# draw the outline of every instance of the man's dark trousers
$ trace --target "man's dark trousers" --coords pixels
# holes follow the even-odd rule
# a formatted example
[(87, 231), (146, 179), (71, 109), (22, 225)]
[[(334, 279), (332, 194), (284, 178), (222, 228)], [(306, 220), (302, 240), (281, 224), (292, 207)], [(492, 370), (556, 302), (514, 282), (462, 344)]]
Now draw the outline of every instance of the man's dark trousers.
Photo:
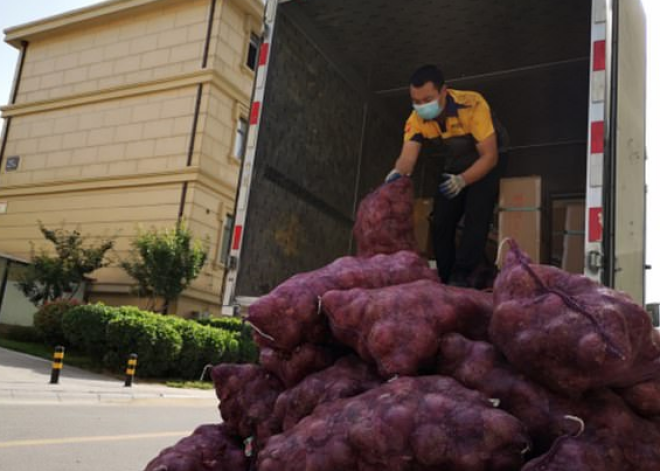
[[(466, 280), (483, 258), (494, 207), (499, 191), (499, 170), (494, 168), (490, 173), (477, 182), (467, 187), (453, 199), (449, 199), (437, 191), (435, 198), (432, 222), (433, 240), (437, 266), (439, 276), (444, 283), (448, 283), (452, 278)], [(464, 215), (464, 228), (458, 249), (455, 244), (457, 226)]]

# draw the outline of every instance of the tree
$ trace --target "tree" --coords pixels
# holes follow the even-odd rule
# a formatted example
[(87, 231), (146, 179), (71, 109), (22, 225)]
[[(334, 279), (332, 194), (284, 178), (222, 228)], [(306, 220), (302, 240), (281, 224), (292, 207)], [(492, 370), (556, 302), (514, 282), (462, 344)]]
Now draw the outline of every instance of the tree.
[(175, 229), (158, 230), (154, 229), (147, 232), (140, 231), (137, 237), (132, 243), (133, 248), (130, 259), (121, 263), (122, 268), (133, 278), (137, 281), (137, 291), (139, 295), (150, 297), (150, 304), (147, 308), (155, 311), (156, 298), (160, 298), (164, 301), (159, 312), (166, 314), (168, 310), (170, 302), (176, 300), (180, 295), (200, 273), (206, 261), (208, 253), (208, 244), (193, 239), (192, 232), (182, 224), (178, 224)]
[(59, 298), (71, 299), (77, 292), (87, 275), (98, 269), (108, 265), (106, 254), (114, 245), (114, 241), (109, 239), (101, 241), (99, 245), (89, 244), (85, 245), (87, 238), (82, 236), (77, 230), (69, 231), (63, 229), (49, 230), (39, 220), (39, 227), (44, 238), (54, 246), (54, 255), (43, 249), (37, 255), (32, 245), (31, 264), (22, 271), (18, 284), (21, 290), (36, 306)]

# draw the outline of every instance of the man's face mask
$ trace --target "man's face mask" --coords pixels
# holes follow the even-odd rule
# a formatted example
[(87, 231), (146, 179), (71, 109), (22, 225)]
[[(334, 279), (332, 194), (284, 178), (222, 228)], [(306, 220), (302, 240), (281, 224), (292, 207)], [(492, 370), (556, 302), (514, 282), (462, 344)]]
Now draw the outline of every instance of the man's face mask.
[(442, 113), (443, 109), (438, 100), (433, 101), (422, 105), (412, 104), (415, 110), (422, 119), (427, 120), (431, 120), (436, 118)]
[(441, 105), (444, 88), (443, 86), (439, 91), (434, 84), (429, 82), (420, 87), (411, 86), (410, 90), (412, 103), (414, 109), (421, 118), (425, 120), (432, 120), (437, 118), (443, 111), (443, 106)]

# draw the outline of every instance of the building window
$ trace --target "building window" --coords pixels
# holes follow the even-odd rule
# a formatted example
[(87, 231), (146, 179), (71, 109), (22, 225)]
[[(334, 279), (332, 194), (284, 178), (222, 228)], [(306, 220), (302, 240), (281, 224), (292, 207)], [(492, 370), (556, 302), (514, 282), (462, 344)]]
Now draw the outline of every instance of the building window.
[(226, 267), (228, 262), (234, 221), (233, 215), (227, 214), (225, 218), (224, 226), (223, 226), (221, 243), (218, 251), (217, 258), (218, 263)]
[(246, 62), (247, 67), (253, 71), (255, 71), (257, 67), (257, 63), (258, 53), (260, 45), (260, 40), (258, 36), (254, 34), (250, 34), (250, 38)]
[(246, 145), (248, 126), (248, 121), (243, 117), (239, 117), (237, 123), (236, 132), (234, 140), (234, 146), (233, 155), (237, 160), (242, 161), (244, 154)]

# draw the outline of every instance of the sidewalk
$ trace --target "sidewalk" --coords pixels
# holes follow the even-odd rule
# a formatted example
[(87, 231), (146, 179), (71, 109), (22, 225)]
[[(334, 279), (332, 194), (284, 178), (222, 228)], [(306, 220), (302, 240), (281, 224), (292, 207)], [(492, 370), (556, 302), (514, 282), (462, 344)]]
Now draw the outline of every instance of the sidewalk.
[(33, 402), (84, 402), (88, 403), (109, 402), (129, 402), (137, 400), (161, 399), (215, 400), (215, 392), (211, 390), (187, 389), (173, 388), (158, 384), (141, 384), (137, 377), (131, 388), (124, 387), (124, 380), (92, 373), (66, 365), (66, 355), (64, 361), (64, 366), (60, 374), (59, 385), (50, 385), (51, 362), (44, 359), (0, 348), (0, 403)]

